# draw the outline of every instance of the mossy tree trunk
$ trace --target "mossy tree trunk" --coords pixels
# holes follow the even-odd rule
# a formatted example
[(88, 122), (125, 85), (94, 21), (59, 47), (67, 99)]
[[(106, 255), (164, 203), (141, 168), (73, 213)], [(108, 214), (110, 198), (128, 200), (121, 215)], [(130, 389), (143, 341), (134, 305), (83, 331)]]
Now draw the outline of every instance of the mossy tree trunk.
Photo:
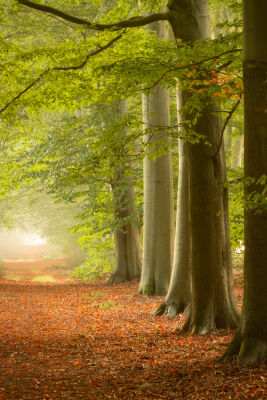
[[(243, 0), (244, 36), (244, 62), (243, 66), (244, 76), (245, 104), (244, 163), (245, 178), (254, 178), (254, 184), (245, 185), (245, 194), (250, 196), (253, 192), (259, 196), (263, 189), (262, 185), (256, 183), (260, 177), (267, 174), (267, 80), (267, 23), (267, 4), (265, 0)], [(267, 360), (267, 275), (267, 213), (266, 200), (260, 207), (252, 209), (246, 208), (244, 217), (245, 225), (244, 295), (241, 319), (238, 330), (221, 360), (227, 360), (238, 354), (240, 362), (262, 362)]]

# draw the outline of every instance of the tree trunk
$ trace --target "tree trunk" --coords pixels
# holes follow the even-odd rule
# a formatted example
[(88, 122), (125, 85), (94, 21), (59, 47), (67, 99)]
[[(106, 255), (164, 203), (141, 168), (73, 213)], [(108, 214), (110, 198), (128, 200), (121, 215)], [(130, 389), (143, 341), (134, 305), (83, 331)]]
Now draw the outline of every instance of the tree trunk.
[[(117, 222), (118, 228), (114, 233), (115, 251), (115, 268), (113, 273), (108, 282), (108, 283), (113, 284), (121, 283), (127, 281), (135, 280), (140, 280), (142, 262), (141, 255), (140, 236), (137, 222), (134, 185), (127, 173), (127, 168), (126, 164), (130, 164), (126, 153), (120, 161), (119, 165), (116, 168), (116, 173), (112, 183), (111, 184), (114, 200), (114, 217)], [(118, 105), (118, 110), (115, 111), (126, 114), (126, 101), (121, 101)]]
[[(143, 114), (145, 134), (144, 141), (149, 144), (150, 148), (144, 160), (144, 217), (143, 240), (143, 260), (142, 273), (139, 288), (139, 292), (145, 295), (164, 295), (167, 291), (170, 277), (172, 257), (173, 235), (173, 198), (171, 157), (169, 149), (169, 139), (167, 135), (164, 131), (169, 124), (169, 94), (166, 88), (156, 87), (150, 95), (146, 96), (143, 95)], [(155, 160), (150, 156), (156, 151), (160, 151), (163, 146), (166, 154), (160, 156)]]
[(231, 145), (231, 168), (240, 168), (242, 167), (243, 151), (244, 135), (233, 138)]
[[(158, 86), (150, 91), (152, 92), (147, 96), (143, 95), (142, 102), (143, 100), (144, 141), (148, 145), (148, 153), (144, 160), (144, 218), (143, 241), (143, 260), (142, 273), (139, 288), (139, 292), (145, 295), (162, 295), (166, 294), (169, 284), (171, 270), (174, 224), (172, 166), (171, 161), (171, 155), (169, 149), (169, 138), (166, 129), (170, 125), (169, 102), (169, 94), (168, 89)], [(149, 29), (155, 30), (160, 38), (164, 38), (165, 34), (165, 28), (164, 23), (157, 22), (149, 25)], [(159, 151), (159, 155), (154, 153)]]
[[(176, 226), (173, 263), (170, 285), (165, 299), (155, 312), (154, 316), (164, 315), (174, 316), (179, 313), (184, 312), (188, 307), (191, 300), (191, 267), (190, 262), (191, 240), (189, 222), (189, 191), (188, 148), (189, 144), (180, 138), (178, 147), (179, 153), (179, 170), (176, 219)], [(178, 126), (182, 121), (182, 116), (179, 114), (182, 102), (182, 97), (177, 88), (177, 114)]]
[[(267, 85), (266, 81), (267, 71), (267, 53), (266, 49), (267, 37), (267, 4), (265, 0), (243, 0), (244, 36), (244, 62), (243, 66), (244, 74), (245, 104), (245, 135), (244, 147), (245, 155), (244, 160), (245, 178), (254, 178), (255, 182), (263, 175), (267, 174), (267, 104), (266, 99)], [(222, 360), (227, 360), (238, 354), (240, 362), (262, 362), (267, 360), (267, 297), (266, 293), (267, 283), (267, 270), (266, 266), (267, 254), (267, 211), (265, 202), (265, 208), (259, 209), (246, 209), (244, 218), (245, 224), (244, 296), (242, 313), (239, 327)], [(245, 194), (249, 195), (254, 191), (258, 194), (262, 192), (263, 186), (255, 183), (251, 185), (245, 184)]]
[[(206, 333), (215, 328), (233, 328), (237, 325), (238, 315), (232, 289), (232, 282), (229, 226), (227, 220), (228, 207), (227, 190), (224, 186), (226, 173), (223, 145), (215, 158), (214, 155), (217, 151), (220, 140), (222, 127), (219, 119), (215, 114), (215, 108), (211, 99), (209, 104), (205, 104), (194, 128), (195, 132), (202, 135), (210, 145), (210, 147), (202, 142), (195, 144), (189, 144), (190, 218), (191, 223), (192, 255), (192, 298), (190, 314), (182, 331), (193, 333)], [(207, 17), (208, 13), (207, 2), (191, 0), (187, 2), (180, 0), (170, 0), (169, 5), (171, 16), (170, 20), (175, 36), (189, 42), (206, 38), (209, 30)]]
[[(125, 181), (125, 177), (121, 181), (113, 182), (112, 184), (112, 188), (114, 195), (115, 203), (114, 212), (116, 220), (119, 222), (120, 228), (114, 232), (115, 250), (115, 268), (113, 273), (108, 282), (111, 284), (116, 284), (128, 281), (140, 279), (142, 261), (141, 260), (141, 253), (139, 231), (134, 219), (136, 212), (135, 204), (134, 187), (129, 181)], [(115, 199), (119, 197), (119, 201)]]
[(215, 114), (215, 107), (211, 104), (203, 110), (195, 128), (196, 132), (206, 136), (207, 141), (212, 144), (211, 148), (205, 144), (189, 145), (190, 209), (192, 240), (192, 295), (191, 314), (183, 330), (195, 333), (206, 333), (215, 328), (235, 328), (239, 317), (233, 295), (232, 284), (232, 271), (230, 247), (228, 215), (228, 194), (224, 184), (226, 180), (226, 169), (224, 159), (224, 150), (222, 146), (217, 157), (213, 157), (214, 148), (218, 147), (221, 128), (220, 121)]

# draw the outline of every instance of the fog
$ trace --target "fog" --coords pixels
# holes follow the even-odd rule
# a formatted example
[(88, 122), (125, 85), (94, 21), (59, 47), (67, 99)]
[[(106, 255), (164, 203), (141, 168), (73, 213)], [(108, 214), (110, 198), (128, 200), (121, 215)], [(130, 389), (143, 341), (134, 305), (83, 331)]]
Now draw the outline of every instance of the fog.
[(17, 260), (21, 259), (32, 260), (42, 259), (47, 255), (49, 251), (49, 247), (45, 238), (43, 238), (36, 232), (23, 231), (18, 229), (16, 230), (0, 230), (0, 257), (4, 260)]

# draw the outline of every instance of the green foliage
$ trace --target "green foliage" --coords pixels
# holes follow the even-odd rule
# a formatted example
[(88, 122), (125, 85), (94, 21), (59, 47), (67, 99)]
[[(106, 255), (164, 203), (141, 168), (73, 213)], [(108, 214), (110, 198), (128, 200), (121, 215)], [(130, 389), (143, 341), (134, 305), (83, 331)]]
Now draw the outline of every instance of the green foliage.
[(240, 245), (234, 249), (233, 253), (232, 254), (233, 263), (233, 267), (237, 269), (241, 269), (242, 270), (244, 266), (244, 248), (242, 242), (240, 242)]
[(89, 292), (91, 293), (87, 296), (82, 297), (82, 300), (90, 300), (91, 302), (92, 298), (96, 299), (97, 298), (106, 296), (106, 294), (102, 292), (98, 291), (94, 292), (95, 291), (91, 292)]
[[(250, 178), (245, 180), (243, 176), (243, 168), (238, 168), (228, 170), (229, 186), (230, 208), (230, 219), (231, 241), (233, 250), (242, 247), (244, 235), (244, 209), (251, 212), (259, 213), (266, 212), (267, 206), (267, 180), (265, 174), (258, 179)], [(246, 186), (246, 191), (251, 191), (248, 194), (244, 195), (244, 189)]]
[(229, 185), (228, 183), (229, 193), (230, 207), (229, 211), (230, 227), (230, 231), (231, 243), (233, 251), (241, 246), (242, 246), (244, 238), (244, 194), (243, 171), (242, 167), (237, 169), (228, 169), (228, 177)]
[(262, 175), (259, 179), (251, 178), (245, 178), (247, 179), (243, 182), (247, 188), (247, 192), (249, 191), (245, 198), (245, 206), (246, 210), (254, 211), (255, 214), (260, 214), (267, 211), (267, 177), (266, 175)]
[(73, 277), (82, 281), (92, 281), (96, 280), (105, 279), (110, 275), (113, 269), (114, 265), (114, 245), (112, 237), (105, 237), (101, 232), (89, 234), (91, 232), (87, 229), (85, 234), (80, 240), (83, 246), (87, 251), (87, 261), (81, 265), (75, 268), (72, 274)]
[(107, 301), (103, 302), (99, 301), (101, 298), (106, 296), (107, 295), (101, 292), (91, 292), (88, 296), (84, 296), (81, 300), (83, 301), (87, 301), (91, 304), (88, 305), (91, 307), (97, 307), (101, 309), (108, 309), (114, 307), (118, 306), (117, 305), (110, 301)]
[[(97, 259), (93, 265), (90, 260), (87, 262), (75, 268), (72, 274), (72, 277), (76, 279), (80, 280), (84, 282), (102, 280), (104, 280), (109, 277), (112, 271), (113, 267), (112, 265), (101, 258), (105, 255), (102, 249), (100, 250), (102, 250), (97, 256)], [(94, 253), (91, 257), (91, 250), (89, 253), (89, 259), (94, 258), (96, 258), (95, 254)]]
[(95, 302), (90, 305), (92, 307), (97, 307), (104, 310), (114, 307), (116, 307), (118, 306), (114, 303), (110, 301), (108, 301), (104, 303), (99, 303)]

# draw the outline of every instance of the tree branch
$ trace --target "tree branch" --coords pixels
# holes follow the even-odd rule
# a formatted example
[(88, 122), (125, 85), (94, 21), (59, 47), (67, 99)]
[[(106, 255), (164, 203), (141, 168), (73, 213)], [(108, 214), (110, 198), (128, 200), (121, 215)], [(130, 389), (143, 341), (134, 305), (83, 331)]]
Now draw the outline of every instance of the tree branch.
[(88, 54), (84, 61), (81, 64), (67, 67), (61, 66), (57, 67), (49, 68), (44, 71), (30, 84), (22, 91), (9, 102), (2, 108), (0, 110), (0, 114), (3, 112), (11, 105), (30, 89), (43, 78), (43, 76), (52, 71), (62, 71), (77, 70), (83, 68), (91, 57), (96, 55), (110, 47), (117, 41), (122, 37), (125, 32), (125, 29), (124, 32), (123, 32), (108, 42), (105, 46), (101, 46), (97, 49)]
[(102, 31), (107, 30), (118, 30), (124, 28), (138, 27), (143, 26), (156, 21), (165, 20), (169, 20), (169, 13), (158, 13), (143, 17), (134, 17), (130, 19), (110, 24), (101, 24), (93, 23), (87, 20), (70, 15), (62, 11), (52, 7), (40, 4), (35, 3), (29, 0), (18, 0), (19, 4), (21, 4), (33, 9), (43, 12), (58, 16), (63, 19), (79, 25), (86, 25), (89, 29)]
[[(143, 89), (148, 90), (150, 90), (159, 84), (162, 79), (168, 74), (174, 71), (182, 70), (187, 69), (198, 67), (200, 65), (208, 61), (216, 59), (221, 57), (229, 53), (241, 52), (243, 50), (241, 49), (232, 49), (234, 50), (229, 50), (221, 53), (215, 56), (211, 57), (195, 62), (179, 67), (177, 67), (171, 68), (167, 70), (155, 81), (151, 87), (145, 88)], [(216, 71), (220, 72), (223, 68), (230, 65), (232, 61), (229, 61), (216, 69)]]
[(239, 105), (241, 100), (239, 99), (234, 106), (231, 111), (230, 111), (228, 116), (225, 121), (222, 129), (221, 136), (217, 151), (216, 152), (212, 157), (215, 158), (217, 157), (221, 148), (221, 147), (223, 140), (224, 132), (228, 123), (232, 117), (234, 113)]
[(77, 70), (83, 68), (91, 57), (96, 55), (100, 53), (110, 47), (117, 41), (121, 38), (126, 31), (124, 29), (124, 32), (123, 32), (114, 38), (110, 41), (104, 46), (100, 46), (98, 49), (93, 51), (89, 54), (87, 56), (83, 62), (80, 65), (67, 67), (55, 67), (50, 70), (54, 70), (63, 71), (73, 70)]
[(36, 79), (21, 92), (16, 96), (8, 103), (1, 109), (0, 110), (0, 115), (3, 112), (18, 99), (31, 88), (38, 82), (39, 82), (44, 75), (49, 72), (50, 69), (47, 69), (40, 74), (37, 79)]

